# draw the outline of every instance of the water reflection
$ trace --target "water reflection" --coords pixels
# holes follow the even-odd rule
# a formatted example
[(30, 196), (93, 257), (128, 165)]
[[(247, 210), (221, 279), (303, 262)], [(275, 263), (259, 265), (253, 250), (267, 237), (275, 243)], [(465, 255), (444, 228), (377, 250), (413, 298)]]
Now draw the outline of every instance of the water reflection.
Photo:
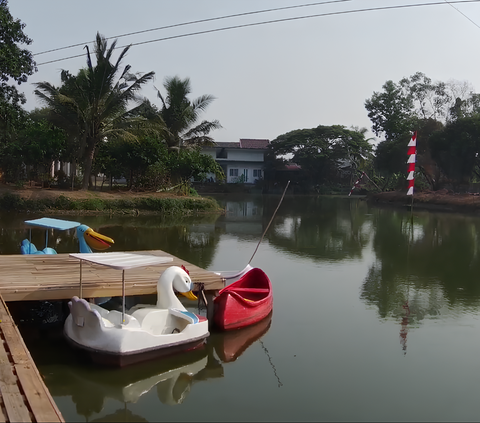
[(88, 365), (65, 367), (64, 372), (51, 372), (47, 366), (42, 366), (50, 392), (55, 396), (70, 396), (76, 405), (78, 413), (88, 418), (95, 413), (101, 413), (108, 398), (117, 400), (123, 403), (135, 403), (143, 396), (155, 388), (157, 397), (162, 404), (171, 406), (181, 404), (188, 395), (193, 386), (197, 383), (211, 379), (223, 377), (223, 369), (221, 364), (213, 355), (212, 348), (205, 347), (200, 350), (185, 353), (174, 357), (124, 368), (120, 371)]
[[(54, 397), (70, 396), (76, 407), (76, 412), (89, 420), (93, 415), (102, 413), (108, 398), (127, 404), (137, 403), (142, 396), (155, 389), (158, 400), (164, 405), (171, 406), (182, 404), (194, 386), (199, 383), (224, 377), (223, 363), (229, 363), (235, 361), (254, 343), (262, 338), (268, 331), (271, 325), (272, 313), (266, 318), (254, 325), (240, 330), (223, 333), (212, 333), (203, 348), (159, 360), (140, 363), (120, 369), (107, 368), (93, 365), (80, 351), (72, 351), (61, 335), (50, 332), (50, 339), (44, 338), (42, 333), (35, 331), (30, 327), (21, 327), (22, 334), (27, 341), (48, 387)], [(137, 421), (137, 416), (132, 415), (127, 407), (93, 421), (112, 421), (116, 418), (127, 419), (121, 421)], [(45, 354), (47, 343), (52, 347), (52, 342), (55, 346), (55, 353)]]
[(369, 305), (375, 306), (381, 319), (394, 320), (401, 323), (400, 335), (402, 348), (406, 354), (408, 330), (417, 327), (425, 319), (444, 319), (469, 314), (477, 314), (480, 306), (480, 286), (477, 281), (480, 268), (480, 259), (478, 247), (479, 229), (479, 222), (477, 217), (445, 214), (414, 213), (413, 220), (407, 212), (380, 209), (375, 212), (375, 229), (372, 241), (376, 259), (370, 267), (361, 289), (361, 298)]
[[(480, 285), (477, 280), (480, 269), (479, 241), (480, 217), (455, 214), (414, 212), (412, 224), (408, 210), (377, 208), (355, 199), (286, 196), (253, 262), (266, 271), (274, 284), (275, 322), (267, 321), (238, 337), (240, 333), (214, 334), (208, 339), (207, 349), (163, 366), (156, 363), (122, 378), (123, 369), (111, 376), (72, 355), (71, 350), (44, 336), (28, 341), (28, 346), (64, 414), (71, 420), (94, 419), (100, 421), (143, 419), (153, 421), (161, 414), (165, 420), (196, 421), (201, 415), (204, 420), (250, 420), (252, 408), (258, 421), (287, 420), (369, 421), (474, 420), (478, 414), (478, 375), (475, 371), (479, 349)], [(226, 214), (167, 220), (150, 217), (69, 216), (116, 240), (116, 250), (162, 249), (204, 268), (230, 270), (241, 269), (250, 257), (281, 197), (252, 197), (242, 199), (220, 198)], [(23, 220), (7, 216), (0, 227), (0, 249), (16, 253), (24, 236)], [(398, 407), (398, 397), (409, 403), (409, 407)], [(216, 407), (203, 407), (210, 398)], [(76, 246), (73, 238), (66, 246)]]
[(343, 199), (332, 199), (328, 201), (320, 197), (310, 197), (300, 201), (292, 199), (286, 199), (283, 206), (288, 212), (280, 213), (278, 218), (274, 220), (274, 226), (268, 236), (269, 241), (280, 248), (303, 258), (308, 257), (318, 260), (340, 261), (346, 259), (361, 258), (363, 249), (368, 245), (372, 228), (367, 212), (367, 203), (358, 201), (353, 202)]

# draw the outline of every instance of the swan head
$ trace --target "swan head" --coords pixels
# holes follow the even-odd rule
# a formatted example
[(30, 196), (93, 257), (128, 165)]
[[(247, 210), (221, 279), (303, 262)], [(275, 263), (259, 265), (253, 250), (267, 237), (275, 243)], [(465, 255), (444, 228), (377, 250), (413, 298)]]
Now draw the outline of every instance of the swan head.
[(171, 266), (164, 271), (160, 277), (157, 286), (157, 292), (158, 296), (157, 303), (157, 307), (166, 309), (173, 307), (182, 309), (184, 308), (176, 297), (175, 294), (175, 290), (189, 299), (194, 300), (198, 298), (192, 293), (193, 283), (187, 271), (177, 266)]
[(175, 290), (183, 295), (187, 298), (193, 300), (197, 300), (197, 297), (193, 294), (192, 290), (194, 285), (190, 278), (189, 273), (184, 266), (180, 267), (176, 266), (171, 266), (175, 268), (175, 274), (172, 285), (175, 289)]
[(92, 253), (92, 248), (96, 250), (105, 250), (112, 246), (114, 243), (113, 239), (98, 233), (86, 225), (82, 224), (83, 225), (78, 226), (76, 230), (77, 236), (79, 240), (80, 248), (80, 253)]

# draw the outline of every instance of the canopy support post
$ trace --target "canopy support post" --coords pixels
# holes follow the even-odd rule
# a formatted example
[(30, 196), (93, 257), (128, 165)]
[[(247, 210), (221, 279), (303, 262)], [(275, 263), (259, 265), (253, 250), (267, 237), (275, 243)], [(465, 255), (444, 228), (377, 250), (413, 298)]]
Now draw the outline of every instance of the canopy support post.
[(124, 275), (125, 271), (126, 270), (122, 269), (122, 324), (125, 324), (125, 280)]

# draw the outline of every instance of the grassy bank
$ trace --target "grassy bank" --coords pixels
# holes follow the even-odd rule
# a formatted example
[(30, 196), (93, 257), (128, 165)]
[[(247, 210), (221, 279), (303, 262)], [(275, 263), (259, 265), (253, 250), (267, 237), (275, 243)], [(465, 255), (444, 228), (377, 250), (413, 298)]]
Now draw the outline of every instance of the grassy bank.
[(389, 205), (399, 207), (405, 207), (409, 208), (413, 204), (414, 209), (422, 209), (427, 210), (472, 213), (480, 213), (480, 195), (471, 193), (455, 193), (445, 189), (437, 191), (421, 191), (415, 192), (413, 196), (407, 196), (405, 191), (394, 191), (372, 194), (368, 196), (368, 201), (374, 204), (378, 204)]
[(176, 214), (190, 214), (198, 212), (213, 212), (220, 211), (218, 204), (214, 199), (202, 197), (157, 197), (153, 195), (130, 196), (123, 198), (103, 198), (99, 196), (93, 195), (88, 198), (73, 198), (64, 193), (54, 196), (30, 198), (26, 198), (19, 193), (11, 192), (5, 192), (0, 197), (0, 210), (7, 211), (36, 212), (65, 214), (81, 212), (119, 214), (132, 214), (137, 215), (141, 213)]

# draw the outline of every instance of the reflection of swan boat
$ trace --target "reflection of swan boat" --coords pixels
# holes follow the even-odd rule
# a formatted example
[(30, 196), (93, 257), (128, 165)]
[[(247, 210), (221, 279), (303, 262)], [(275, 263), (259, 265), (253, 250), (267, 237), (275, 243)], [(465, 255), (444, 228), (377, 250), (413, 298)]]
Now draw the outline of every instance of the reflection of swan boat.
[(157, 306), (134, 308), (129, 313), (125, 313), (125, 289), (124, 270), (137, 267), (153, 265), (168, 262), (172, 258), (122, 253), (102, 253), (98, 254), (71, 254), (72, 257), (122, 270), (123, 292), (123, 307), (122, 312), (115, 310), (110, 311), (74, 296), (69, 303), (70, 313), (65, 322), (64, 332), (68, 340), (75, 346), (87, 351), (95, 362), (103, 364), (121, 366), (178, 352), (193, 349), (201, 346), (208, 335), (208, 320), (186, 310), (175, 294), (174, 289), (192, 299), (196, 299), (191, 292), (192, 282), (187, 272), (179, 267), (171, 266), (162, 273), (157, 284)]
[(176, 405), (181, 403), (185, 400), (193, 386), (198, 382), (224, 377), (223, 367), (214, 356), (213, 349), (207, 346), (186, 353), (168, 357), (163, 360), (140, 363), (120, 370), (116, 369), (87, 366), (67, 366), (61, 370), (52, 371), (58, 365), (53, 365), (51, 369), (44, 366), (42, 370), (44, 374), (51, 393), (55, 396), (69, 395), (77, 407), (78, 413), (89, 417), (92, 413), (101, 413), (107, 398), (111, 398), (124, 403), (136, 403), (144, 395), (156, 388), (158, 398), (164, 405)]
[[(94, 231), (89, 227), (78, 222), (59, 219), (47, 218), (41, 218), (39, 219), (29, 220), (24, 222), (30, 227), (30, 234), (29, 239), (24, 239), (21, 244), (21, 254), (57, 254), (56, 250), (48, 246), (48, 233), (49, 229), (64, 231), (70, 229), (77, 228), (76, 232), (79, 243), (79, 253), (91, 253), (93, 248), (97, 250), (104, 250), (110, 247), (115, 242), (110, 238), (102, 235)], [(41, 250), (37, 250), (36, 246), (31, 241), (31, 231), (32, 227), (45, 229), (45, 247)]]
[(227, 286), (219, 291), (219, 295), (214, 300), (215, 307), (214, 320), (215, 324), (219, 329), (226, 330), (241, 328), (256, 323), (263, 319), (272, 311), (273, 303), (273, 298), (271, 282), (266, 274), (260, 268), (253, 268), (245, 273), (239, 280)]
[(266, 334), (271, 325), (272, 313), (270, 313), (267, 317), (256, 323), (247, 327), (232, 331), (228, 331), (218, 335), (215, 344), (215, 351), (222, 362), (231, 362), (236, 360), (251, 345), (265, 334)]

